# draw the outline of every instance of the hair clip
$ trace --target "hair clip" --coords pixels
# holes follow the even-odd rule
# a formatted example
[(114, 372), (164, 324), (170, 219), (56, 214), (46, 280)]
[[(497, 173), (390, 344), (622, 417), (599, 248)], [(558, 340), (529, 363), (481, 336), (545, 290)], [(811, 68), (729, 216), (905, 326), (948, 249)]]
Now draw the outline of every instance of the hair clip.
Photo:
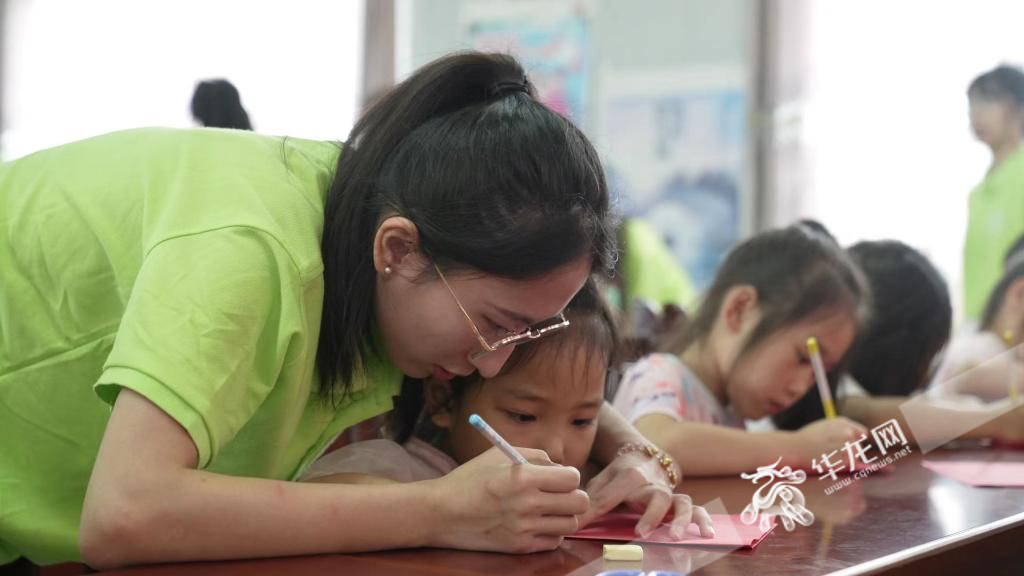
[(518, 80), (505, 80), (497, 82), (493, 85), (490, 91), (490, 96), (491, 98), (503, 96), (511, 92), (521, 92), (529, 95), (529, 83), (525, 76)]

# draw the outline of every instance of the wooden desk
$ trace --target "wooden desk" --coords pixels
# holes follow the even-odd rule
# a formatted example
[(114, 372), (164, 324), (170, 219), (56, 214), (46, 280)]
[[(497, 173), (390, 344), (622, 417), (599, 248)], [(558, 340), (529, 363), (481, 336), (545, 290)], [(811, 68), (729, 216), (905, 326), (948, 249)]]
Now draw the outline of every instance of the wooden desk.
[[(812, 473), (800, 488), (816, 518), (814, 524), (788, 532), (780, 525), (755, 551), (737, 551), (727, 554), (708, 549), (645, 545), (644, 569), (708, 575), (741, 574), (784, 575), (825, 574), (1024, 574), (1024, 489), (973, 488), (939, 476), (919, 465), (921, 458), (916, 452), (894, 463), (892, 473), (876, 473), (827, 496), (823, 490), (829, 483)], [(601, 560), (601, 543), (568, 540), (556, 551), (523, 556), (438, 550), (417, 550), (227, 562), (151, 566), (113, 572), (125, 576), (237, 574), (241, 576), (346, 574), (415, 575), (557, 575), (590, 576), (619, 565)], [(737, 477), (685, 481), (682, 489), (700, 503), (720, 498), (729, 513), (740, 513), (751, 500), (756, 487), (748, 481)], [(1024, 461), (1024, 452), (939, 450), (928, 454), (929, 459), (961, 458)]]

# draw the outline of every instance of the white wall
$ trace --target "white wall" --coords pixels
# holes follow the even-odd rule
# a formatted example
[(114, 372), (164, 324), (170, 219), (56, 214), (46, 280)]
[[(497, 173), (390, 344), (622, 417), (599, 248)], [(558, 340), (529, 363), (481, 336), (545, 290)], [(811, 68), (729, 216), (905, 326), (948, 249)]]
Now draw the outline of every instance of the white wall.
[[(670, 137), (685, 145), (658, 157), (653, 142), (646, 146), (630, 146), (620, 129), (613, 137), (608, 127), (610, 104), (639, 94), (650, 101), (657, 97), (720, 90), (734, 90), (744, 93), (747, 109), (753, 104), (754, 50), (758, 2), (751, 0), (546, 0), (543, 4), (513, 0), (398, 0), (396, 11), (396, 73), (400, 79), (419, 66), (452, 51), (472, 48), (463, 35), (463, 16), (470, 12), (479, 15), (492, 11), (505, 16), (529, 9), (531, 19), (556, 21), (577, 10), (587, 20), (587, 111), (576, 118), (609, 167), (629, 165), (633, 169), (627, 177), (629, 191), (619, 206), (630, 213), (640, 204), (647, 215), (651, 213), (650, 202), (667, 189), (672, 174), (698, 175), (709, 169), (730, 169), (738, 184), (737, 231), (743, 237), (753, 230), (753, 158), (749, 129), (740, 139), (741, 152), (734, 154), (735, 144), (728, 151), (737, 162), (712, 161), (719, 150), (692, 149), (693, 143), (702, 136), (714, 141), (722, 132), (713, 118), (696, 113), (671, 130)], [(709, 276), (703, 253), (719, 255), (721, 240), (709, 240), (705, 246), (692, 239), (709, 237), (706, 227), (690, 226), (682, 217), (652, 221), (674, 244), (677, 258), (688, 267), (698, 286)], [(646, 138), (652, 115), (646, 114), (637, 123), (636, 139)], [(732, 229), (732, 206), (726, 206), (723, 220), (730, 225), (728, 236)], [(706, 131), (698, 124), (707, 119)], [(654, 105), (644, 111), (656, 111)]]
[[(597, 80), (605, 69), (629, 72), (638, 70), (687, 67), (732, 66), (748, 72), (752, 69), (755, 2), (744, 0), (549, 0), (556, 3), (585, 5), (593, 16), (592, 56), (594, 60), (592, 104), (599, 101)], [(396, 72), (400, 78), (410, 74), (411, 70), (451, 51), (472, 48), (462, 42), (459, 27), (460, 10), (474, 0), (398, 0), (399, 40)], [(594, 105), (588, 118), (588, 129), (594, 126), (597, 111)], [(408, 38), (403, 38), (403, 20), (407, 20), (404, 31)], [(504, 0), (514, 5), (516, 0)]]
[(1024, 24), (1024, 3), (1013, 0), (973, 0), (969, 2), (937, 2), (926, 0), (848, 0), (840, 2), (820, 0), (812, 3), (811, 55), (813, 74), (805, 122), (807, 143), (812, 152), (810, 214), (824, 220), (844, 244), (863, 239), (898, 238), (926, 252), (948, 280), (956, 309), (961, 305), (961, 253), (966, 227), (968, 191), (985, 175), (990, 159), (989, 151), (970, 134), (965, 91), (972, 78), (1004, 61), (1024, 63), (1024, 43), (1020, 40)]
[(224, 76), (236, 85), (258, 132), (324, 139), (344, 139), (353, 124), (357, 108), (362, 52), (363, 0), (290, 0), (286, 2), (227, 0), (9, 0), (4, 33), (3, 118), (0, 154), (6, 160), (52, 145), (118, 129), (142, 126), (192, 126), (188, 105), (197, 79)]

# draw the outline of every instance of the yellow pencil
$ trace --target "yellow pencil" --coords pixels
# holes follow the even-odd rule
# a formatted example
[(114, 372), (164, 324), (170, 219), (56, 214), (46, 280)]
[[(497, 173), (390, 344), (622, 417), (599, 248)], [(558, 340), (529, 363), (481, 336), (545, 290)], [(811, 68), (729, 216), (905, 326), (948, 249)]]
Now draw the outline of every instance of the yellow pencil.
[(814, 336), (807, 339), (807, 345), (814, 374), (821, 398), (826, 418), (831, 419), (836, 418), (836, 412), (833, 400), (828, 384), (823, 362), (820, 353), (817, 340)]
[(1011, 369), (1009, 377), (1009, 397), (1012, 402), (1016, 403), (1019, 396), (1017, 384), (1017, 361), (1018, 356), (1013, 349), (1015, 345), (1015, 336), (1013, 330), (1005, 330), (1003, 334), (1003, 339), (1005, 343), (1011, 351), (1013, 361), (1011, 364)]

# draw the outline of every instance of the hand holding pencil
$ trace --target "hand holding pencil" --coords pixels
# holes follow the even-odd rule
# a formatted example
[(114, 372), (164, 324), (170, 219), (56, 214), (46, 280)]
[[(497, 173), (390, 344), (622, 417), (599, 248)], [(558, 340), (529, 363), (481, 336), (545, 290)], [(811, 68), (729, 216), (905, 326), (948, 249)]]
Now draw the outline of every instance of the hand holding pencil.
[(578, 517), (589, 509), (589, 496), (579, 488), (580, 474), (574, 467), (554, 465), (542, 450), (510, 447), (503, 439), (495, 443), (498, 447), (503, 444), (508, 448), (493, 448), (464, 463), (446, 476), (423, 483), (429, 486), (429, 498), (436, 502), (436, 518), (431, 518), (430, 545), (436, 547), (521, 553), (554, 549), (561, 543), (562, 536), (577, 531)]

